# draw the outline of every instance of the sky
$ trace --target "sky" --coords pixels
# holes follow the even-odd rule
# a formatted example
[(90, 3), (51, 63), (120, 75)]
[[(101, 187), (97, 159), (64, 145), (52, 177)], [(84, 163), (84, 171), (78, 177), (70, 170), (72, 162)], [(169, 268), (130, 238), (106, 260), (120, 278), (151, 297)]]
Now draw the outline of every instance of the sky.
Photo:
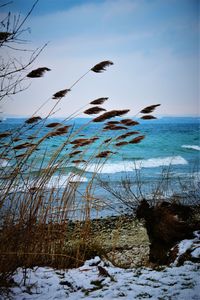
[[(130, 109), (130, 115), (134, 116), (145, 106), (160, 103), (161, 105), (157, 110), (157, 115), (188, 116), (193, 116), (200, 114), (199, 99), (199, 0), (75, 0), (39, 0), (34, 10), (28, 19), (25, 26), (31, 29), (23, 34), (29, 42), (25, 47), (34, 49), (43, 45), (48, 42), (47, 46), (34, 63), (32, 69), (43, 66), (50, 68), (52, 72), (47, 72), (43, 78), (39, 78), (27, 81), (32, 85), (26, 90), (3, 102), (3, 109), (5, 113), (23, 116), (30, 116), (48, 99), (56, 92), (69, 87), (81, 76), (96, 64), (104, 60), (110, 60), (115, 64), (107, 68), (105, 72), (98, 74), (91, 71), (81, 80), (61, 102), (57, 107), (54, 116), (66, 116), (79, 110), (93, 100), (100, 97), (110, 97), (105, 106), (106, 109)], [(10, 4), (1, 8), (0, 19), (8, 10), (23, 17), (30, 9), (35, 1), (29, 0), (15, 0)], [(45, 116), (54, 104), (55, 100), (50, 99), (38, 114)], [(22, 61), (27, 59), (28, 53), (23, 52), (14, 54)], [(0, 0), (0, 5), (6, 1)]]

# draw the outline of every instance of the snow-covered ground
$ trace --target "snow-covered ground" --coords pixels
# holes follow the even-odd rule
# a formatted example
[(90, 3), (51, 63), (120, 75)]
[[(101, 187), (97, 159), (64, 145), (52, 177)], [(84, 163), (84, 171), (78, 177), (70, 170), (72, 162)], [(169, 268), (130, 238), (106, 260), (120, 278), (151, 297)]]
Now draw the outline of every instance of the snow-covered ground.
[[(86, 261), (84, 265), (78, 268), (70, 269), (66, 271), (62, 270), (57, 270), (52, 268), (42, 267), (26, 270), (26, 280), (24, 285), (25, 275), (23, 269), (19, 268), (14, 276), (15, 286), (11, 288), (10, 298), (4, 297), (0, 299), (13, 299), (18, 300), (33, 299), (44, 300), (57, 299), (61, 300), (68, 299), (74, 300), (81, 299), (124, 299), (128, 300), (139, 299), (145, 299), (180, 300), (200, 300), (200, 263), (187, 261), (181, 266), (177, 267), (178, 259), (169, 267), (166, 267), (159, 270), (155, 270), (146, 267), (127, 269), (115, 267), (109, 262), (101, 260), (98, 256), (93, 259)], [(188, 250), (193, 258), (200, 258), (200, 231), (194, 233), (194, 239), (181, 241), (178, 246), (178, 251), (177, 256), (178, 258)]]
[(104, 262), (98, 257), (85, 262), (82, 267), (75, 269), (71, 269), (67, 271), (57, 270), (50, 268), (39, 268), (29, 269), (27, 275), (26, 286), (23, 285), (23, 272), (19, 269), (14, 279), (20, 285), (12, 288), (13, 299), (21, 300), (30, 299), (46, 300), (49, 299), (58, 299), (63, 300), (68, 298), (73, 300), (82, 299), (118, 299), (123, 298), (128, 300), (139, 299), (185, 299), (189, 300), (192, 299), (196, 300), (200, 299), (200, 264), (195, 264), (191, 262), (185, 262), (184, 266), (176, 267), (168, 267), (160, 271), (153, 270), (149, 268), (129, 269), (123, 269), (114, 267), (109, 263)]

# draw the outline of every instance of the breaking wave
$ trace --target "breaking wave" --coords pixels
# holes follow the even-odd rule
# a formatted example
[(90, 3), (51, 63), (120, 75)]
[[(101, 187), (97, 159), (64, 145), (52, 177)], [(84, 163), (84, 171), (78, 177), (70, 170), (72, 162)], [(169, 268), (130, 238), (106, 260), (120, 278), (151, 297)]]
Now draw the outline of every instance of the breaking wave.
[(130, 172), (136, 169), (149, 168), (153, 168), (165, 166), (176, 165), (185, 165), (189, 163), (182, 157), (180, 156), (171, 157), (170, 155), (170, 157), (158, 158), (152, 158), (143, 160), (129, 161), (110, 163), (103, 164), (102, 166), (96, 164), (92, 164), (87, 167), (86, 171), (90, 172), (105, 173), (129, 172)]
[(200, 151), (200, 146), (196, 145), (182, 145), (182, 148), (192, 149), (195, 150)]

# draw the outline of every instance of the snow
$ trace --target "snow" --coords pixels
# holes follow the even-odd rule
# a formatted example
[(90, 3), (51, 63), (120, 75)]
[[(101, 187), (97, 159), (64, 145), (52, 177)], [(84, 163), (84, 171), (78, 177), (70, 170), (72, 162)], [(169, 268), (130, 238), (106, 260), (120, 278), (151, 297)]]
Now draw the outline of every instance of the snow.
[[(26, 280), (26, 285), (23, 284), (23, 269), (19, 268), (14, 276), (16, 286), (11, 289), (12, 295), (12, 299), (19, 300), (33, 299), (43, 300), (58, 299), (62, 300), (67, 299), (73, 300), (82, 299), (103, 299), (107, 300), (112, 299), (124, 299), (128, 300), (139, 299), (188, 299), (200, 300), (200, 264), (197, 263), (187, 262), (182, 266), (178, 267), (172, 266), (164, 268), (160, 271), (145, 267), (134, 269), (124, 269), (113, 266), (110, 262), (101, 260), (98, 256), (86, 262), (82, 267), (66, 270), (57, 270), (52, 268), (42, 267), (36, 267), (32, 269), (27, 269)], [(104, 268), (108, 273), (104, 277), (100, 271), (99, 266)]]
[(191, 256), (191, 257), (196, 258), (200, 258), (200, 231), (195, 231), (193, 232), (194, 238), (192, 239), (186, 239), (181, 241), (178, 245), (178, 251), (177, 256), (173, 264), (171, 265), (176, 266), (178, 263), (180, 258), (184, 253), (189, 252)]

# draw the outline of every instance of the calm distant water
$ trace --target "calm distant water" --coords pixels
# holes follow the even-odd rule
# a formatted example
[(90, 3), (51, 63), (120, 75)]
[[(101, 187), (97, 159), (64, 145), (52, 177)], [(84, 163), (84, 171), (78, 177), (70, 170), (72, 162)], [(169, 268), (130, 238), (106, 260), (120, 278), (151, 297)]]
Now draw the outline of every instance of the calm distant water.
[[(100, 179), (109, 182), (113, 187), (120, 188), (121, 179), (128, 177), (131, 182), (134, 190), (136, 175), (136, 170), (142, 184), (143, 190), (150, 192), (152, 186), (155, 186), (161, 177), (161, 173), (164, 173), (167, 178), (171, 178), (172, 189), (173, 193), (179, 193), (180, 189), (187, 191), (193, 188), (190, 184), (186, 184), (192, 176), (192, 181), (195, 187), (199, 188), (199, 170), (198, 170), (200, 159), (200, 137), (199, 132), (200, 118), (165, 118), (149, 121), (140, 121), (140, 125), (130, 127), (129, 131), (137, 130), (146, 137), (140, 144), (131, 144), (120, 147), (106, 146), (99, 148), (103, 140), (123, 134), (125, 131), (111, 131), (99, 132), (102, 127), (102, 123), (91, 123), (87, 125), (89, 119), (78, 118), (70, 122), (65, 123), (73, 125), (74, 138), (81, 138), (98, 136), (100, 138), (96, 142), (88, 147), (82, 158), (89, 162), (86, 171), (83, 175), (81, 171), (85, 166), (81, 164), (75, 165), (70, 161), (80, 158), (77, 156), (70, 160), (67, 159), (68, 153), (72, 151), (72, 145), (66, 144), (61, 153), (61, 157), (66, 158), (67, 163), (59, 164), (60, 158), (55, 158), (51, 163), (59, 166), (56, 175), (55, 173), (46, 188), (50, 187), (56, 183), (58, 187), (65, 184), (66, 179), (69, 174), (81, 175), (82, 182), (80, 189), (84, 190), (85, 185), (91, 180), (94, 172), (97, 173)], [(62, 142), (66, 140), (67, 135), (60, 137), (56, 137), (45, 140), (33, 156), (34, 165), (32, 169), (32, 177), (34, 181), (39, 175), (39, 170), (45, 169), (52, 156), (52, 153), (56, 151)], [(97, 168), (97, 159), (90, 162), (89, 159), (98, 148), (99, 151), (110, 150), (116, 153), (108, 158), (102, 166)], [(7, 119), (0, 123), (0, 132), (17, 129), (24, 123), (25, 119), (16, 119)], [(39, 128), (39, 125), (31, 129), (31, 124), (23, 132), (23, 142), (34, 142), (34, 140), (27, 139)], [(107, 192), (97, 185), (94, 195), (100, 198), (105, 196), (112, 199), (112, 196), (108, 196)], [(10, 166), (16, 162), (12, 160), (1, 159), (0, 164), (1, 170)], [(8, 142), (9, 138), (1, 140), (1, 152), (5, 149), (4, 145)], [(37, 136), (39, 138), (50, 130), (45, 127)], [(59, 119), (51, 119), (48, 123), (62, 121)], [(80, 177), (74, 177), (74, 180), (80, 180)], [(179, 183), (180, 179), (183, 183), (181, 188)], [(84, 128), (80, 131), (79, 132), (79, 128)], [(20, 144), (20, 141), (14, 144)], [(26, 173), (26, 167), (23, 172)], [(22, 150), (17, 152), (22, 153)]]

